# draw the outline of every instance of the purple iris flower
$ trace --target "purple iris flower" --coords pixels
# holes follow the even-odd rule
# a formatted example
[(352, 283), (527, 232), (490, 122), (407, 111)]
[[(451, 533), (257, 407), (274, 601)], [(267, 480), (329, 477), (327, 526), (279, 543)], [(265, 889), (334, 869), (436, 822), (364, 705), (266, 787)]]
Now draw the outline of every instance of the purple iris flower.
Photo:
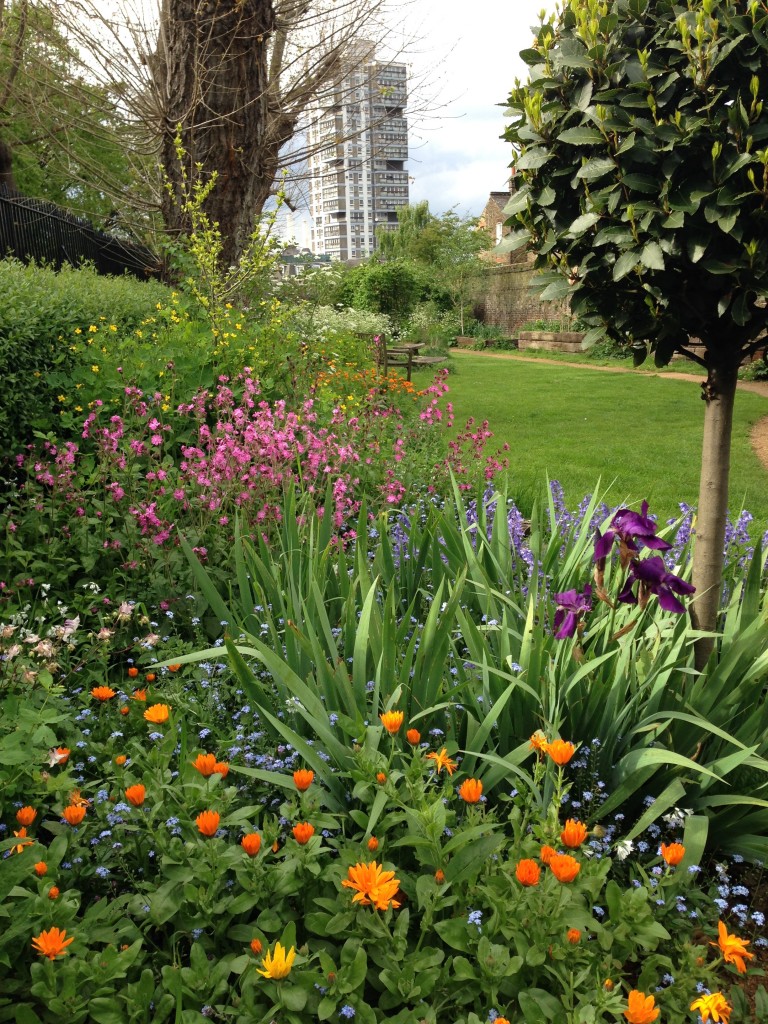
[(576, 589), (553, 595), (557, 606), (554, 621), (555, 639), (561, 639), (569, 638), (573, 636), (582, 617), (592, 609), (591, 595), (592, 591), (591, 585), (587, 584), (581, 593)]
[(615, 514), (606, 533), (602, 536), (598, 528), (596, 533), (594, 557), (595, 561), (604, 560), (610, 553), (614, 540), (618, 538), (622, 565), (626, 566), (632, 557), (631, 553), (638, 553), (640, 546), (662, 551), (671, 549), (671, 544), (655, 536), (657, 525), (648, 515), (648, 502), (643, 500), (641, 514), (622, 507)]
[[(695, 592), (695, 587), (668, 571), (661, 556), (653, 556), (642, 560), (633, 560), (625, 585), (617, 600), (629, 604), (638, 604), (643, 609), (652, 593), (657, 596), (662, 610), (682, 614), (686, 609), (674, 594), (689, 595)], [(632, 589), (635, 582), (639, 583), (637, 595), (634, 594)]]

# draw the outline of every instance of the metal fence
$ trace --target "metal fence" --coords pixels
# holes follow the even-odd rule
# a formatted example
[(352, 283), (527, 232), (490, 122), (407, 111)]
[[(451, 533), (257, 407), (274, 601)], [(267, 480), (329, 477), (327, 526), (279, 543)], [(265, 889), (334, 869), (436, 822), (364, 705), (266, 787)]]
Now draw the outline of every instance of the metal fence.
[(142, 279), (161, 276), (161, 260), (150, 248), (127, 242), (94, 228), (87, 220), (75, 216), (52, 203), (26, 197), (0, 183), (0, 257), (11, 256), (25, 262), (40, 262), (59, 269), (65, 262), (77, 267), (84, 262), (92, 263), (99, 274), (121, 275), (127, 272)]

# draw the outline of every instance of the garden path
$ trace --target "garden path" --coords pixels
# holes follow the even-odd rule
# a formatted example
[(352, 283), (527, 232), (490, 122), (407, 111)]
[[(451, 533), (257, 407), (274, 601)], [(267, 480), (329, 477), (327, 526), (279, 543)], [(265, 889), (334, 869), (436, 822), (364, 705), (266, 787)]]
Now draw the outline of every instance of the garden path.
[[(589, 363), (564, 362), (560, 360), (541, 357), (527, 357), (513, 353), (464, 351), (460, 350), (452, 350), (451, 355), (461, 357), (467, 355), (480, 355), (486, 358), (503, 359), (571, 367), (577, 369), (587, 369), (600, 372), (617, 373), (635, 373), (646, 374), (650, 371), (627, 367), (611, 366), (600, 366)], [(751, 442), (756, 455), (768, 472), (768, 414), (756, 422), (751, 433)], [(750, 381), (743, 381), (738, 384), (738, 390), (750, 391), (768, 399), (768, 382)], [(702, 378), (693, 374), (675, 371), (664, 371), (653, 375), (661, 378), (677, 380), (685, 380), (701, 384)]]

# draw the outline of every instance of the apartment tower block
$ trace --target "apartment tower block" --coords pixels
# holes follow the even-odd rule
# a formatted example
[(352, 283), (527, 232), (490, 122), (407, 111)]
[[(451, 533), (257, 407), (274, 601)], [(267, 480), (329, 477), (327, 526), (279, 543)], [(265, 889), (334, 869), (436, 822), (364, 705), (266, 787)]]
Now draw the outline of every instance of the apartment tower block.
[(407, 70), (404, 64), (379, 62), (373, 59), (373, 45), (362, 43), (349, 56), (338, 79), (320, 98), (311, 111), (308, 132), (309, 151), (309, 192), (313, 251), (340, 260), (357, 259), (370, 255), (376, 248), (375, 229), (396, 227), (398, 209), (408, 204), (409, 192), (405, 163), (408, 157), (407, 121), (404, 114), (407, 98)]

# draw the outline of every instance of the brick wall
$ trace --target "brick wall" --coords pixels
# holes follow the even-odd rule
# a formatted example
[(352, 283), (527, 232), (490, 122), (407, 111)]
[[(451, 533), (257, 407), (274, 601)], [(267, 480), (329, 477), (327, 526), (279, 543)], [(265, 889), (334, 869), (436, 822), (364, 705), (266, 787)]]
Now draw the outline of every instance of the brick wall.
[(532, 320), (554, 320), (568, 317), (568, 308), (565, 302), (541, 302), (536, 291), (532, 289), (533, 271), (527, 263), (494, 266), (488, 273), (485, 294), (478, 304), (477, 312), (485, 324), (498, 327), (509, 335), (516, 335), (522, 324)]

